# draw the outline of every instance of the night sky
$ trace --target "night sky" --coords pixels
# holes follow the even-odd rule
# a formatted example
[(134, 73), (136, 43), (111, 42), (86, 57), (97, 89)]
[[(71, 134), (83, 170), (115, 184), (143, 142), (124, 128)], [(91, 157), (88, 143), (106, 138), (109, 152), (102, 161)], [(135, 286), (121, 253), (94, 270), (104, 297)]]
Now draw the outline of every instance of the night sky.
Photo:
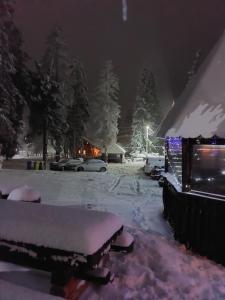
[(18, 27), (22, 30), (25, 43), (25, 49), (32, 58), (39, 59), (45, 48), (46, 35), (57, 25), (61, 25), (71, 55), (79, 56), (84, 63), (88, 74), (90, 92), (94, 91), (101, 68), (107, 59), (112, 59), (116, 72), (120, 79), (120, 102), (122, 106), (122, 116), (121, 127), (130, 126), (129, 122), (133, 103), (135, 99), (137, 83), (141, 68), (146, 64), (151, 67), (157, 77), (160, 94), (160, 100), (165, 112), (170, 106), (172, 99), (180, 94), (186, 81), (186, 75), (191, 66), (196, 51), (201, 48), (205, 57), (225, 28), (225, 0), (127, 0), (128, 6), (128, 19), (125, 23), (122, 18), (122, 0), (17, 0), (15, 8), (15, 16)]

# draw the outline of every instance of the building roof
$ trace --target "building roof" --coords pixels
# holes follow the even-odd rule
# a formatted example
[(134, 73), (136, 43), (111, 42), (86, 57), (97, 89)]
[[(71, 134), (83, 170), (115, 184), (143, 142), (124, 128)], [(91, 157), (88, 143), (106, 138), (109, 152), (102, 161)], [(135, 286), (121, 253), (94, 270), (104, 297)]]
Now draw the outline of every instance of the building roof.
[(172, 107), (158, 132), (158, 136), (169, 136), (196, 137), (200, 135), (204, 137), (211, 137), (214, 135), (225, 137), (225, 31), (206, 59), (195, 76), (185, 89), (181, 96), (177, 100), (176, 104)]
[(125, 149), (124, 149), (119, 145), (115, 143), (115, 144), (110, 145), (107, 150), (108, 153), (111, 154), (109, 153), (114, 154), (124, 154), (126, 153)]

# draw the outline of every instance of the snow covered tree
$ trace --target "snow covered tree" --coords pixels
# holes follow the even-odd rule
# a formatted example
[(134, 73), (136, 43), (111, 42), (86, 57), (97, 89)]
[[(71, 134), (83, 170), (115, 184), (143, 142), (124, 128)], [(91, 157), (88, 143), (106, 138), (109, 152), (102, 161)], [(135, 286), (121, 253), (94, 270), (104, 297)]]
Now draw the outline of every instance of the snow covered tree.
[(32, 81), (32, 100), (30, 104), (30, 114), (31, 136), (31, 140), (36, 136), (42, 136), (43, 140), (43, 160), (46, 167), (47, 155), (47, 149), (48, 141), (51, 137), (57, 130), (61, 132), (61, 122), (62, 124), (61, 115), (61, 104), (58, 98), (59, 85), (51, 78), (50, 74), (43, 71), (40, 65), (36, 64), (36, 72), (33, 72)]
[(42, 68), (45, 72), (49, 72), (51, 78), (60, 83), (65, 81), (66, 75), (68, 71), (68, 68), (69, 60), (67, 56), (67, 50), (65, 41), (63, 37), (62, 31), (59, 27), (55, 27), (50, 33), (48, 37), (47, 38), (47, 47), (41, 62)]
[(111, 61), (107, 61), (100, 75), (99, 83), (97, 88), (95, 101), (91, 102), (91, 114), (88, 132), (90, 139), (97, 145), (103, 148), (105, 152), (105, 155), (107, 155), (107, 149), (110, 144), (115, 143), (117, 139), (118, 129), (118, 121), (120, 114), (120, 105), (118, 104), (119, 90), (119, 81), (116, 75), (113, 70), (113, 66)]
[[(154, 150), (154, 140), (150, 137), (154, 132), (160, 123), (161, 118), (160, 107), (159, 101), (157, 95), (157, 91), (155, 78), (152, 72), (148, 69), (144, 68), (141, 74), (140, 80), (139, 82), (136, 100), (134, 108), (132, 123), (132, 133), (131, 146), (134, 152), (135, 151), (143, 152), (152, 145)], [(149, 134), (147, 137), (147, 125)]]
[(12, 1), (8, 0), (1, 0), (0, 3), (0, 130), (0, 142), (2, 145), (2, 153), (8, 158), (14, 155), (17, 147), (17, 139), (21, 129), (24, 103), (24, 99), (22, 93), (25, 86), (23, 83), (24, 79), (25, 67), (24, 67), (26, 56), (21, 48), (22, 42), (21, 36), (13, 21), (13, 14)]
[[(47, 154), (47, 147), (48, 141), (51, 141), (56, 151), (56, 156), (59, 157), (64, 141), (64, 135), (66, 124), (67, 91), (66, 87), (67, 85), (68, 60), (66, 52), (66, 48), (64, 40), (63, 40), (61, 31), (57, 26), (50, 34), (47, 39), (47, 47), (40, 65), (37, 64), (37, 71), (35, 77), (35, 96), (36, 100), (31, 103), (35, 107), (31, 109), (32, 113), (30, 119), (34, 124), (31, 124), (33, 131), (32, 130), (33, 135), (40, 134), (40, 126), (34, 126), (36, 119), (40, 119), (39, 125), (41, 125), (41, 134), (43, 134), (43, 158), (45, 162)], [(38, 105), (41, 108), (45, 107), (45, 111), (41, 112), (42, 116), (34, 116), (35, 112), (34, 108)]]
[(67, 114), (68, 112), (67, 118), (68, 130), (66, 136), (67, 144), (69, 149), (70, 155), (74, 156), (78, 148), (82, 146), (82, 142), (84, 137), (87, 121), (89, 117), (88, 91), (87, 84), (87, 78), (85, 70), (83, 65), (79, 59), (74, 59), (71, 65), (70, 72), (69, 80), (70, 92), (70, 102), (67, 108)]
[(147, 121), (146, 123), (147, 118), (146, 111), (146, 106), (145, 99), (138, 96), (137, 96), (134, 110), (133, 114), (132, 127), (132, 132), (131, 147), (133, 151), (143, 152), (145, 151), (146, 137), (146, 127)]
[(62, 30), (57, 26), (49, 35), (47, 39), (47, 48), (43, 57), (42, 62), (42, 71), (49, 73), (50, 80), (53, 80), (58, 86), (58, 90), (55, 96), (58, 100), (58, 106), (60, 107), (61, 115), (59, 119), (56, 127), (51, 129), (51, 136), (52, 144), (56, 151), (56, 156), (59, 157), (61, 152), (64, 141), (63, 135), (65, 128), (66, 118), (67, 96), (67, 78), (68, 74), (69, 60), (67, 54), (66, 44), (63, 38)]

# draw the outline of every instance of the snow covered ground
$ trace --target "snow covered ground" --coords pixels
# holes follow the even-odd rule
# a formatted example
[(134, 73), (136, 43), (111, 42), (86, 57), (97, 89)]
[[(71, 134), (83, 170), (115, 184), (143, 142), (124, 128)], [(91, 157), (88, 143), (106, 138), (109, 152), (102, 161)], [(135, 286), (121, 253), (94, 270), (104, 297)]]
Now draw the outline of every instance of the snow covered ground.
[[(45, 171), (32, 171), (4, 169), (0, 171), (0, 185), (30, 185), (41, 192), (43, 203), (55, 205), (72, 206), (79, 205), (86, 208), (112, 212), (122, 217), (124, 223), (135, 238), (135, 245), (134, 252), (128, 255), (113, 253), (109, 263), (109, 267), (116, 275), (114, 282), (102, 287), (89, 286), (81, 299), (95, 300), (100, 299), (179, 299), (225, 299), (225, 268), (185, 250), (183, 246), (174, 241), (169, 227), (162, 217), (162, 190), (156, 181), (152, 181), (142, 173), (143, 163), (121, 164), (110, 165), (108, 173), (84, 173)], [(4, 288), (4, 282), (19, 285), (11, 288), (21, 290), (17, 294), (17, 300), (29, 299), (23, 295), (28, 295), (29, 289), (37, 292), (40, 300), (47, 299), (46, 294), (49, 290), (50, 278), (48, 273), (28, 269), (0, 262), (0, 300), (11, 299), (2, 297)]]

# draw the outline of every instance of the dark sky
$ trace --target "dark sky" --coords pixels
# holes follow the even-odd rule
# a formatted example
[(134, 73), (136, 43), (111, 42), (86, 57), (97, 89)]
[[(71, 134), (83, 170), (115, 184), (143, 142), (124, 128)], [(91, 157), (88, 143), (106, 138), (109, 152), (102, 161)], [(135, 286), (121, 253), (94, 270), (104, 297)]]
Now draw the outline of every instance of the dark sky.
[(205, 56), (223, 31), (225, 27), (225, 0), (127, 0), (128, 6), (128, 22), (123, 22), (122, 17), (122, 0), (16, 0), (16, 22), (23, 33), (26, 49), (31, 57), (38, 59), (44, 51), (46, 36), (55, 25), (61, 26), (71, 54), (79, 56), (83, 61), (88, 72), (90, 91), (94, 90), (100, 70), (107, 59), (112, 59), (116, 72), (119, 76), (121, 89), (120, 100), (123, 110), (122, 127), (129, 119), (136, 92), (136, 88), (141, 68), (146, 64), (150, 66), (158, 79), (161, 102), (166, 110), (170, 104), (173, 97), (177, 97), (184, 87), (187, 72), (190, 68), (196, 51), (201, 48)]

